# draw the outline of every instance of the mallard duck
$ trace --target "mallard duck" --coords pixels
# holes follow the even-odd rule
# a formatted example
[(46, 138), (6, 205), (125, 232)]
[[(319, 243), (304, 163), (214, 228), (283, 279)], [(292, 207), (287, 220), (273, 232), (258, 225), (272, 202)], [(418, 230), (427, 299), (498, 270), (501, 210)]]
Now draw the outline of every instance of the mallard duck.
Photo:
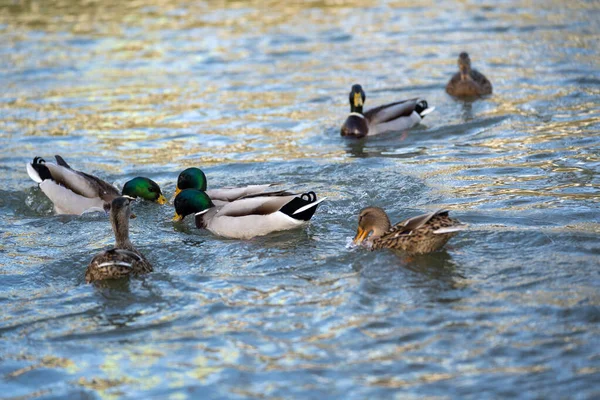
[(416, 98), (392, 103), (380, 106), (369, 110), (363, 113), (363, 105), (366, 99), (365, 93), (360, 85), (356, 84), (352, 86), (349, 96), (350, 108), (350, 113), (343, 125), (341, 129), (341, 135), (360, 138), (368, 135), (371, 136), (385, 132), (392, 131), (400, 131), (408, 129), (420, 123), (424, 116), (433, 111), (436, 107), (428, 107), (427, 101)]
[(447, 241), (459, 231), (464, 230), (467, 226), (454, 219), (450, 218), (448, 210), (440, 210), (410, 218), (391, 227), (390, 221), (385, 211), (378, 207), (368, 207), (361, 210), (359, 216), (357, 233), (354, 239), (355, 244), (366, 243), (372, 250), (384, 248), (397, 249), (416, 254), (421, 254), (435, 251), (444, 246)]
[[(27, 164), (27, 172), (31, 179), (38, 183), (40, 188), (51, 201), (57, 214), (71, 214), (80, 215), (86, 212), (95, 211), (102, 211), (109, 207), (111, 201), (120, 195), (119, 191), (112, 185), (94, 176), (72, 169), (61, 156), (55, 155), (56, 163), (47, 162), (40, 157), (35, 157), (32, 162)], [(125, 184), (122, 193), (131, 197), (138, 197), (164, 205), (167, 201), (156, 182), (144, 177), (137, 177)]]
[(198, 168), (192, 167), (186, 169), (179, 174), (174, 197), (177, 196), (182, 190), (189, 189), (197, 189), (205, 192), (217, 206), (248, 196), (264, 193), (270, 188), (278, 184), (249, 185), (242, 187), (228, 187), (217, 189), (213, 189), (207, 190), (207, 178), (203, 171)]
[(129, 220), (131, 216), (130, 202), (134, 198), (127, 196), (121, 196), (112, 200), (110, 210), (110, 219), (115, 238), (115, 244), (114, 248), (104, 251), (96, 255), (91, 261), (86, 271), (85, 278), (86, 282), (89, 283), (100, 280), (113, 279), (150, 272), (153, 270), (152, 266), (142, 254), (134, 248), (129, 238)]
[(451, 79), (446, 86), (446, 92), (452, 96), (461, 97), (472, 97), (492, 94), (492, 85), (488, 79), (482, 74), (476, 70), (471, 68), (471, 61), (469, 56), (465, 51), (459, 54), (458, 62), (459, 70)]
[(175, 199), (175, 214), (174, 221), (182, 221), (187, 215), (195, 214), (195, 223), (198, 228), (205, 228), (216, 235), (229, 238), (247, 239), (268, 234), (272, 232), (293, 229), (305, 225), (312, 217), (320, 203), (327, 198), (318, 199), (314, 192), (310, 192), (299, 195), (288, 195), (284, 192), (280, 195), (263, 196), (258, 195), (237, 200), (219, 207), (215, 206), (212, 200), (205, 192), (195, 189), (184, 189)]

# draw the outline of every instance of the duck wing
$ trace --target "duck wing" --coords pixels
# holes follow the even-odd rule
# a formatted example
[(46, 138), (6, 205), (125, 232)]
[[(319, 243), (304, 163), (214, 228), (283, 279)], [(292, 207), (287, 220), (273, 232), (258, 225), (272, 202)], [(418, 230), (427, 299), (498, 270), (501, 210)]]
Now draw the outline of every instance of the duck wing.
[(206, 194), (213, 200), (223, 201), (227, 202), (231, 202), (236, 200), (247, 196), (258, 195), (268, 190), (272, 187), (278, 184), (263, 184), (261, 185), (251, 185), (243, 187), (224, 187), (224, 188), (205, 190)]
[(448, 215), (449, 210), (440, 209), (429, 213), (420, 215), (410, 218), (398, 223), (392, 227), (389, 231), (384, 234), (381, 239), (397, 237), (401, 235), (410, 235), (414, 231), (428, 223), (434, 216), (439, 215)]
[(474, 69), (472, 70), (471, 71), (471, 78), (480, 85), (481, 90), (481, 94), (488, 94), (492, 93), (492, 85), (490, 81), (483, 74), (478, 71)]
[(73, 170), (60, 156), (56, 156), (58, 163), (56, 164), (48, 162), (39, 157), (34, 158), (32, 163), (27, 164), (27, 171), (30, 177), (35, 181), (39, 183), (49, 179), (63, 186), (77, 194), (88, 198), (99, 197), (108, 202), (113, 198), (119, 195), (119, 192), (115, 187), (100, 179), (91, 175), (78, 171)]
[(384, 105), (368, 110), (364, 115), (370, 123), (368, 124), (382, 124), (403, 117), (410, 117), (417, 105), (419, 98), (415, 98)]

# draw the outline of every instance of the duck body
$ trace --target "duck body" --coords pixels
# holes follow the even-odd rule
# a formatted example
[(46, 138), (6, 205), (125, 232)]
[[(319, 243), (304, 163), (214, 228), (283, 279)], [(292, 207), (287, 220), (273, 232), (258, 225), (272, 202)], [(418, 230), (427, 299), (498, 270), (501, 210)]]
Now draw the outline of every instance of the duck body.
[(301, 227), (307, 224), (314, 214), (318, 206), (325, 198), (317, 199), (315, 192), (310, 192), (299, 195), (290, 195), (285, 192), (280, 192), (267, 196), (259, 195), (234, 201), (221, 206), (215, 206), (206, 193), (193, 189), (188, 189), (181, 192), (175, 200), (176, 214), (175, 220), (181, 220), (187, 215), (194, 213), (196, 226), (208, 230), (218, 236), (236, 239), (250, 239), (254, 237), (266, 235), (273, 232), (287, 230)]
[(491, 82), (481, 73), (475, 69), (471, 69), (471, 61), (468, 54), (463, 52), (459, 56), (458, 63), (459, 67), (459, 71), (451, 78), (446, 87), (446, 92), (451, 95), (457, 97), (477, 97), (491, 94), (493, 90)]
[(195, 189), (203, 191), (211, 198), (215, 205), (220, 206), (225, 204), (247, 196), (252, 196), (267, 192), (271, 188), (278, 184), (271, 184), (251, 185), (239, 187), (227, 187), (215, 189), (207, 189), (207, 178), (203, 171), (195, 167), (191, 167), (183, 171), (179, 174), (175, 193), (175, 197), (182, 191), (186, 189)]
[(115, 238), (115, 246), (94, 256), (87, 268), (85, 275), (85, 279), (87, 283), (108, 279), (115, 279), (150, 272), (153, 270), (152, 266), (144, 256), (144, 255), (135, 249), (129, 238), (129, 220), (131, 216), (130, 202), (133, 198), (126, 196), (116, 198), (111, 202), (110, 215), (111, 224)]
[[(448, 210), (440, 210), (410, 218), (391, 226), (385, 211), (377, 207), (369, 207), (362, 210), (359, 216), (359, 226), (354, 242), (359, 243), (366, 242), (372, 250), (385, 248), (396, 249), (415, 254), (421, 254), (433, 252), (440, 249), (455, 235), (467, 227), (457, 220), (450, 217)], [(371, 232), (371, 237), (367, 238)]]
[(424, 117), (435, 109), (434, 107), (429, 107), (426, 101), (421, 99), (416, 98), (392, 103), (380, 106), (369, 110), (363, 113), (363, 106), (366, 96), (360, 85), (354, 85), (351, 90), (349, 98), (350, 101), (351, 111), (341, 128), (341, 135), (346, 136), (360, 138), (367, 136), (372, 136), (386, 132), (395, 131), (402, 131), (413, 127), (421, 122)]
[(41, 190), (54, 204), (54, 209), (57, 214), (73, 214), (80, 215), (86, 212), (95, 211), (104, 211), (107, 204), (120, 195), (118, 189), (97, 177), (72, 169), (61, 156), (56, 155), (56, 163), (47, 162), (40, 157), (35, 157), (33, 161), (27, 164), (27, 172), (31, 179), (38, 183)]
[[(108, 210), (113, 199), (121, 195), (118, 189), (112, 185), (92, 175), (72, 169), (61, 156), (55, 155), (56, 163), (46, 162), (42, 157), (35, 157), (32, 162), (26, 165), (27, 172), (31, 179), (38, 183), (41, 190), (53, 202), (55, 213), (60, 214), (67, 214), (80, 215), (87, 212)], [(129, 181), (124, 185), (122, 194), (132, 197), (139, 197), (162, 204), (167, 202), (158, 185), (150, 179), (142, 177), (138, 177)]]

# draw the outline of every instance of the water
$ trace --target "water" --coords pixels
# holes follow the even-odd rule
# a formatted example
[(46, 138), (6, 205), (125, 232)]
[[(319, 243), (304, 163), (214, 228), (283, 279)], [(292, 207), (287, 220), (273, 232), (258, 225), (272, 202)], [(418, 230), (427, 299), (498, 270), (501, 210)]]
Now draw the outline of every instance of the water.
[[(72, 0), (0, 1), (0, 137), (2, 149), (0, 203), (0, 387), (3, 396), (22, 398), (396, 398), (600, 397), (600, 278), (599, 253), (600, 148), (599, 3), (587, 1), (502, 2), (364, 2), (170, 2), (158, 0), (83, 2)], [(248, 241), (223, 240), (189, 226), (173, 226), (171, 207), (136, 203), (131, 238), (155, 265), (155, 272), (140, 279), (98, 286), (84, 285), (84, 271), (91, 257), (114, 241), (106, 217), (95, 215), (80, 217), (52, 215), (50, 203), (27, 176), (24, 167), (35, 155), (49, 158), (59, 153), (75, 167), (119, 185), (139, 174), (156, 180), (170, 198), (178, 172), (189, 166), (202, 166), (212, 187), (250, 183), (283, 182), (295, 190), (311, 190), (328, 197), (306, 230), (284, 232)], [(358, 210), (369, 204), (386, 208), (394, 221), (443, 206), (473, 229), (452, 239), (444, 251), (414, 258), (386, 251), (372, 253), (346, 247), (355, 230)], [(438, 108), (415, 130), (357, 141), (340, 138), (339, 128), (348, 110), (347, 92), (358, 81), (367, 90), (367, 107), (419, 95)], [(493, 97), (472, 103), (455, 102), (443, 90), (463, 49), (495, 85)]]

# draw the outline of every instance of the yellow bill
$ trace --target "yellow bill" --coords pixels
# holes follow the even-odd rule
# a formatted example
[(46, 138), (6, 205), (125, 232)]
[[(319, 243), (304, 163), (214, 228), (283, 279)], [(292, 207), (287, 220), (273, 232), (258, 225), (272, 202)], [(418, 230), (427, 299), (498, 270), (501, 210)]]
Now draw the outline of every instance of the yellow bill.
[(173, 221), (182, 221), (184, 217), (180, 215), (176, 212), (174, 218), (173, 216)]
[(362, 107), (363, 105), (363, 103), (361, 93), (354, 93), (354, 106), (357, 107)]
[(158, 204), (163, 205), (167, 203), (168, 201), (164, 195), (162, 194), (161, 193), (159, 197), (156, 201)]
[(369, 231), (365, 230), (360, 227), (358, 227), (356, 236), (354, 237), (353, 242), (356, 245), (358, 245), (362, 243), (367, 237), (369, 233)]

